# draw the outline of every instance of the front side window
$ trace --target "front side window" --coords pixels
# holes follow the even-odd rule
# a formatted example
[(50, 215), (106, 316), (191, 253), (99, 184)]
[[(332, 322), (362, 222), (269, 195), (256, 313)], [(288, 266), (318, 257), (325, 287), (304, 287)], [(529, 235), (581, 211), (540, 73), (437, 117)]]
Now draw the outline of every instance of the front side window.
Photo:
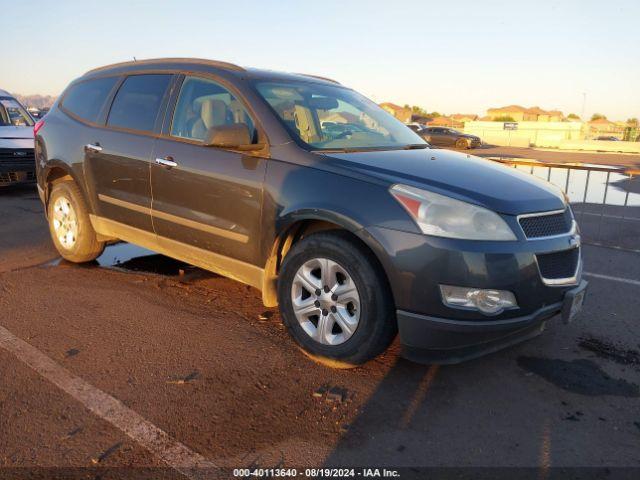
[(270, 105), (289, 132), (314, 150), (334, 150), (389, 149), (400, 148), (414, 145), (427, 146), (423, 139), (405, 125), (371, 101), (354, 91), (343, 87), (292, 81), (280, 83), (256, 83), (257, 90)]
[(27, 112), (15, 99), (8, 97), (0, 97), (0, 126), (33, 126), (34, 123), (31, 117)]
[(171, 129), (171, 136), (201, 141), (205, 141), (210, 128), (238, 124), (243, 124), (247, 126), (251, 138), (255, 141), (256, 132), (253, 121), (239, 100), (228, 90), (217, 82), (208, 79), (193, 77), (187, 77), (183, 83), (173, 118)]
[(149, 132), (154, 130), (155, 124), (163, 98), (171, 79), (171, 75), (164, 74), (133, 75), (126, 79), (120, 87), (111, 107), (107, 122), (108, 126)]
[(116, 77), (105, 77), (86, 81), (73, 85), (65, 95), (62, 102), (62, 108), (87, 121), (93, 122), (97, 122), (100, 114), (107, 98), (119, 79)]

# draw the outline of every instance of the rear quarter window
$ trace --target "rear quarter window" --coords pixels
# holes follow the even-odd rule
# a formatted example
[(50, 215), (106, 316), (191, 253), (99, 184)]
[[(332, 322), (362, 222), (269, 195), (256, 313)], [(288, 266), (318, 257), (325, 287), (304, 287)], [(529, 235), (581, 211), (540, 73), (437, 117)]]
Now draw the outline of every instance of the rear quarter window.
[(114, 127), (143, 131), (153, 131), (162, 101), (172, 76), (165, 74), (148, 74), (146, 75), (134, 75), (127, 78), (119, 89), (112, 104), (106, 125)]
[(63, 98), (62, 105), (64, 109), (86, 121), (97, 122), (106, 100), (112, 90), (119, 79), (116, 77), (109, 77), (85, 81), (72, 86)]

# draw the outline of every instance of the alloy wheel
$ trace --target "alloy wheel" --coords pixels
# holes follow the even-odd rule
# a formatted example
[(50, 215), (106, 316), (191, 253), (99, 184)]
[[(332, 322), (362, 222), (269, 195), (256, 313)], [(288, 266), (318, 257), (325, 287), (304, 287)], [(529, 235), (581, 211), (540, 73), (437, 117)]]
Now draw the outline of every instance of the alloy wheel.
[(354, 281), (345, 268), (335, 261), (325, 258), (314, 258), (305, 262), (298, 270), (293, 280), (291, 294), (294, 313), (302, 329), (314, 340), (325, 345), (338, 345), (347, 341), (354, 333), (358, 326), (360, 315), (360, 297)]
[(64, 196), (60, 196), (54, 201), (53, 212), (53, 227), (55, 235), (61, 246), (68, 250), (73, 248), (77, 240), (78, 234), (78, 222), (76, 213), (69, 199)]

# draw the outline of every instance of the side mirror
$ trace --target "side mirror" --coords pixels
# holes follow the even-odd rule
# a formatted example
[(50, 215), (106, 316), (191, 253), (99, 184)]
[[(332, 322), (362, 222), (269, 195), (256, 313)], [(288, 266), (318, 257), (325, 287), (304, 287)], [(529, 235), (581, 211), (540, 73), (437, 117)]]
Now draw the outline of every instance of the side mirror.
[(249, 129), (247, 125), (243, 123), (236, 123), (236, 124), (216, 126), (208, 129), (204, 142), (204, 146), (218, 147), (246, 151), (260, 150), (265, 146), (262, 144), (252, 144)]

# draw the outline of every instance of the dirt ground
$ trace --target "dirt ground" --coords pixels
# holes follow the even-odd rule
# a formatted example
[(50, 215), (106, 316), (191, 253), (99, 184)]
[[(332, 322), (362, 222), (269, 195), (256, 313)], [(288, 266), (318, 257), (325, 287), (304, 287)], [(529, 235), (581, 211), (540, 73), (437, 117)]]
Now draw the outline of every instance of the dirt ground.
[[(589, 293), (581, 318), (568, 326), (551, 320), (545, 333), (529, 342), (462, 365), (439, 367), (414, 364), (399, 358), (397, 344), (377, 360), (355, 370), (333, 370), (316, 364), (300, 353), (288, 336), (276, 311), (263, 308), (258, 291), (227, 279), (124, 245), (110, 247), (98, 265), (80, 266), (60, 261), (53, 249), (36, 191), (31, 187), (0, 190), (0, 327), (29, 345), (83, 383), (118, 400), (127, 411), (136, 414), (217, 467), (320, 467), (324, 466), (379, 467), (524, 467), (541, 479), (557, 467), (604, 467), (610, 469), (640, 469), (640, 331), (637, 324), (640, 305), (640, 254), (592, 246), (584, 247)], [(67, 471), (80, 475), (98, 469), (105, 478), (184, 478), (132, 436), (104, 419), (5, 347), (0, 348), (0, 479), (40, 473), (48, 479)], [(405, 479), (417, 471), (403, 470)], [(232, 476), (228, 469), (219, 476)]]

